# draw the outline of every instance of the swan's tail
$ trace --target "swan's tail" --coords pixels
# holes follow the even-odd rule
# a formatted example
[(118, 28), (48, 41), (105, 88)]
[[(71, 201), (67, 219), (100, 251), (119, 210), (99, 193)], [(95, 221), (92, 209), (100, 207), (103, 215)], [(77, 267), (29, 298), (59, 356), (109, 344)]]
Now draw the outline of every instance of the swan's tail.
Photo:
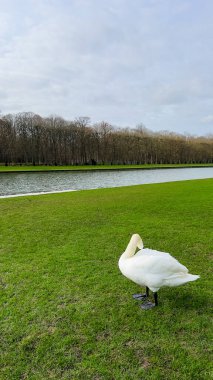
[(179, 273), (181, 274), (176, 274), (168, 277), (165, 281), (165, 285), (168, 286), (178, 286), (186, 283), (189, 282), (197, 280), (197, 279), (201, 277), (198, 275), (194, 275), (186, 273)]

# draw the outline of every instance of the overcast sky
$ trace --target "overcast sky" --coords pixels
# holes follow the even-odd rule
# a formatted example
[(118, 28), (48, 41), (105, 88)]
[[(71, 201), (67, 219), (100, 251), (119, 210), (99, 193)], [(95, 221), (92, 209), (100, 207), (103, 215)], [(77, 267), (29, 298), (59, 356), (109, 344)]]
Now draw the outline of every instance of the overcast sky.
[(44, 116), (56, 114), (70, 120), (80, 116), (89, 116), (92, 122), (104, 120), (121, 127), (134, 127), (142, 122), (147, 128), (156, 131), (163, 130), (200, 135), (213, 133), (213, 0), (207, 0), (25, 0), (0, 0), (0, 109), (3, 114), (16, 112), (31, 111)]

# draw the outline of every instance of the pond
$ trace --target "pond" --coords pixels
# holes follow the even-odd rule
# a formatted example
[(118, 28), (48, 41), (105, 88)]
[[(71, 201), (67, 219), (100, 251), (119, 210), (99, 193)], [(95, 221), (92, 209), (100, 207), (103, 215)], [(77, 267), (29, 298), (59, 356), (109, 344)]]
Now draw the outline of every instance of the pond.
[(50, 172), (0, 173), (0, 198), (30, 194), (34, 195), (38, 193), (51, 193), (78, 190), (115, 187), (136, 185), (186, 180), (192, 179), (213, 178), (213, 167), (207, 168), (186, 168), (170, 169), (128, 170), (115, 170), (93, 171), (60, 171)]

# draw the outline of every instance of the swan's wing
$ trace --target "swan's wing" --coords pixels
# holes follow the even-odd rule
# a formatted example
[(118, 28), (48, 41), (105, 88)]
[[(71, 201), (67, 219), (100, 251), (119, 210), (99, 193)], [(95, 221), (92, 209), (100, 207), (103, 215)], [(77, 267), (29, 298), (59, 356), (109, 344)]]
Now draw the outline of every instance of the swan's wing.
[(169, 255), (161, 256), (156, 256), (154, 260), (153, 261), (153, 265), (152, 272), (154, 273), (158, 273), (159, 268), (161, 268), (161, 274), (166, 278), (172, 275), (172, 274), (183, 273), (188, 273), (188, 269), (183, 265), (176, 260), (175, 258), (168, 254)]
[(134, 273), (132, 280), (141, 285), (145, 285), (149, 287), (153, 292), (157, 292), (161, 287), (167, 285), (171, 286), (171, 277), (183, 275), (188, 273), (188, 269), (169, 254), (161, 253), (160, 254), (144, 255), (142, 254), (135, 257), (134, 267), (132, 267), (132, 273)]
[(136, 256), (156, 256), (156, 255), (160, 256), (165, 257), (165, 255), (167, 255), (172, 256), (168, 253), (159, 251), (146, 248), (144, 249), (142, 249), (138, 251), (135, 255)]
[(143, 271), (150, 274), (156, 274), (160, 275), (164, 278), (166, 278), (171, 275), (175, 273), (188, 273), (188, 269), (177, 260), (168, 253), (152, 250), (148, 249), (144, 249), (140, 251), (134, 256), (135, 258), (135, 262), (139, 267), (143, 268)]
[(120, 267), (121, 272), (128, 278), (138, 284), (142, 286), (147, 286), (154, 292), (158, 291), (161, 287), (166, 285), (172, 286), (171, 278), (183, 275), (188, 273), (188, 269), (174, 258), (170, 254), (162, 252), (147, 249), (143, 249), (138, 252), (133, 256), (127, 259), (122, 262), (123, 268)]

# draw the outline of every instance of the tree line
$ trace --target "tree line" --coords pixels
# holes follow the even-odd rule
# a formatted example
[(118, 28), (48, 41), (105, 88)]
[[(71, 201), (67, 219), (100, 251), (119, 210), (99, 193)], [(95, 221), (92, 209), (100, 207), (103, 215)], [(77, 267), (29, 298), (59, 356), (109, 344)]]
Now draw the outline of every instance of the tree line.
[(145, 128), (142, 124), (133, 129), (127, 128), (117, 128), (104, 121), (99, 123), (91, 124), (89, 117), (80, 117), (73, 121), (68, 121), (58, 116), (42, 117), (36, 114), (29, 112), (4, 115), (0, 116), (0, 163), (7, 165), (16, 164), (49, 165), (126, 164), (143, 164), (204, 163), (212, 163), (213, 159), (213, 136), (199, 137), (182, 135), (165, 131), (157, 132), (153, 132)]

